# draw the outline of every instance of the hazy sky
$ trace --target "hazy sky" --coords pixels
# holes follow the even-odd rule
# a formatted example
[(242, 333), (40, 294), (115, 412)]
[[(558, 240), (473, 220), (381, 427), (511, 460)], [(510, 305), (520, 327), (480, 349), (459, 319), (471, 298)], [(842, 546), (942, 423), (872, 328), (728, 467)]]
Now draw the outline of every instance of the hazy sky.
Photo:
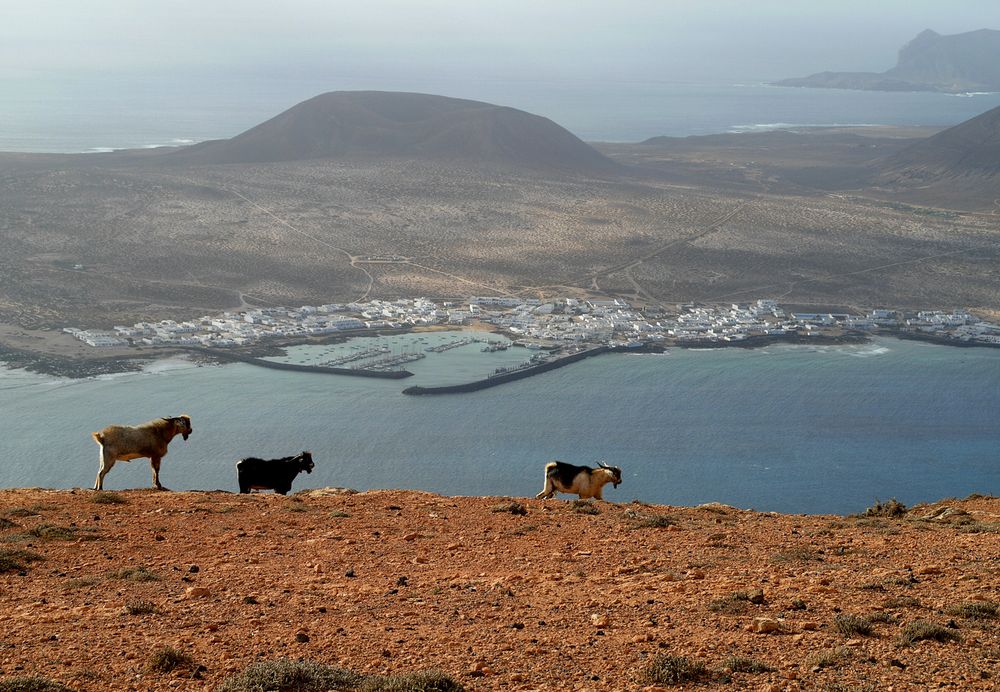
[(981, 28), (1000, 29), (1000, 0), (362, 0), (0, 0), (0, 77), (80, 71), (223, 74), (234, 70), (283, 75), (314, 73), (378, 80), (434, 75), (446, 79), (529, 80), (563, 79), (674, 80), (747, 80), (796, 76), (827, 69), (880, 71), (894, 65), (897, 48), (925, 28), (951, 34)]

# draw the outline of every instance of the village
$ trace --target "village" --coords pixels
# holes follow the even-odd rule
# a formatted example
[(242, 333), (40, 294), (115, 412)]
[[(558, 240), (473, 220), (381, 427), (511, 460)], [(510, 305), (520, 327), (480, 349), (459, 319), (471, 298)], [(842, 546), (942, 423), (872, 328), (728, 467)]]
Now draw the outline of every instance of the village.
[(377, 331), (477, 324), (497, 330), (522, 343), (555, 347), (571, 344), (637, 348), (649, 345), (735, 345), (764, 337), (838, 336), (846, 333), (891, 334), (960, 345), (1000, 345), (1000, 325), (984, 321), (964, 310), (925, 310), (913, 312), (876, 308), (863, 315), (828, 313), (789, 312), (774, 300), (762, 299), (746, 304), (709, 305), (683, 304), (671, 313), (661, 308), (635, 308), (621, 299), (587, 300), (568, 298), (547, 301), (501, 296), (478, 296), (463, 302), (435, 302), (425, 298), (327, 304), (316, 306), (256, 308), (186, 321), (141, 322), (107, 331), (67, 327), (62, 330), (94, 348), (125, 348), (131, 346), (229, 348), (252, 346), (268, 339), (295, 339), (343, 334), (355, 336)]

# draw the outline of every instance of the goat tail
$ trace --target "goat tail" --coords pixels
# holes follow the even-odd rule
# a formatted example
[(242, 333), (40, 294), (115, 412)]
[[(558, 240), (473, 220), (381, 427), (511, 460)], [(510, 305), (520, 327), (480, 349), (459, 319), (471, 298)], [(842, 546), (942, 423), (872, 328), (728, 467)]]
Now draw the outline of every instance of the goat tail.
[(92, 435), (93, 439), (100, 445), (104, 445), (102, 433), (98, 432), (93, 432)]

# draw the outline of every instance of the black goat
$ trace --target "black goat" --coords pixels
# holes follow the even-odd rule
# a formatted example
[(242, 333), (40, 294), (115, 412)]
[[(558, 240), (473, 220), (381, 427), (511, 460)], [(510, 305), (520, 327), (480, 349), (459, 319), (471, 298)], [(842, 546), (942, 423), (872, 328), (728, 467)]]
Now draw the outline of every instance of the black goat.
[(296, 456), (269, 460), (251, 457), (243, 459), (236, 463), (240, 493), (245, 494), (253, 490), (273, 489), (277, 494), (285, 495), (290, 491), (292, 483), (297, 475), (302, 471), (310, 473), (314, 467), (311, 452), (305, 451)]

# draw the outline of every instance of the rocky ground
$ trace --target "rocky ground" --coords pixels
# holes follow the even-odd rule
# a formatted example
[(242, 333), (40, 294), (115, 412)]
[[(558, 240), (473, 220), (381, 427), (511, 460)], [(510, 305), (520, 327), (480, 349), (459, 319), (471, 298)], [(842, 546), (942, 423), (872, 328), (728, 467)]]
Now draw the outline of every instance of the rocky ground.
[[(761, 690), (853, 690), (996, 689), (1000, 673), (1000, 498), (974, 497), (914, 508), (900, 516), (857, 517), (778, 515), (717, 506), (690, 508), (623, 504), (447, 497), (398, 490), (354, 494), (315, 490), (289, 497), (261, 494), (56, 491), (0, 490), (0, 603), (0, 677), (39, 676), (80, 690), (209, 690), (256, 662), (300, 658), (366, 673), (401, 673), (438, 668), (468, 689), (639, 689), (701, 685)], [(163, 672), (153, 669), (157, 654), (176, 668)]]

